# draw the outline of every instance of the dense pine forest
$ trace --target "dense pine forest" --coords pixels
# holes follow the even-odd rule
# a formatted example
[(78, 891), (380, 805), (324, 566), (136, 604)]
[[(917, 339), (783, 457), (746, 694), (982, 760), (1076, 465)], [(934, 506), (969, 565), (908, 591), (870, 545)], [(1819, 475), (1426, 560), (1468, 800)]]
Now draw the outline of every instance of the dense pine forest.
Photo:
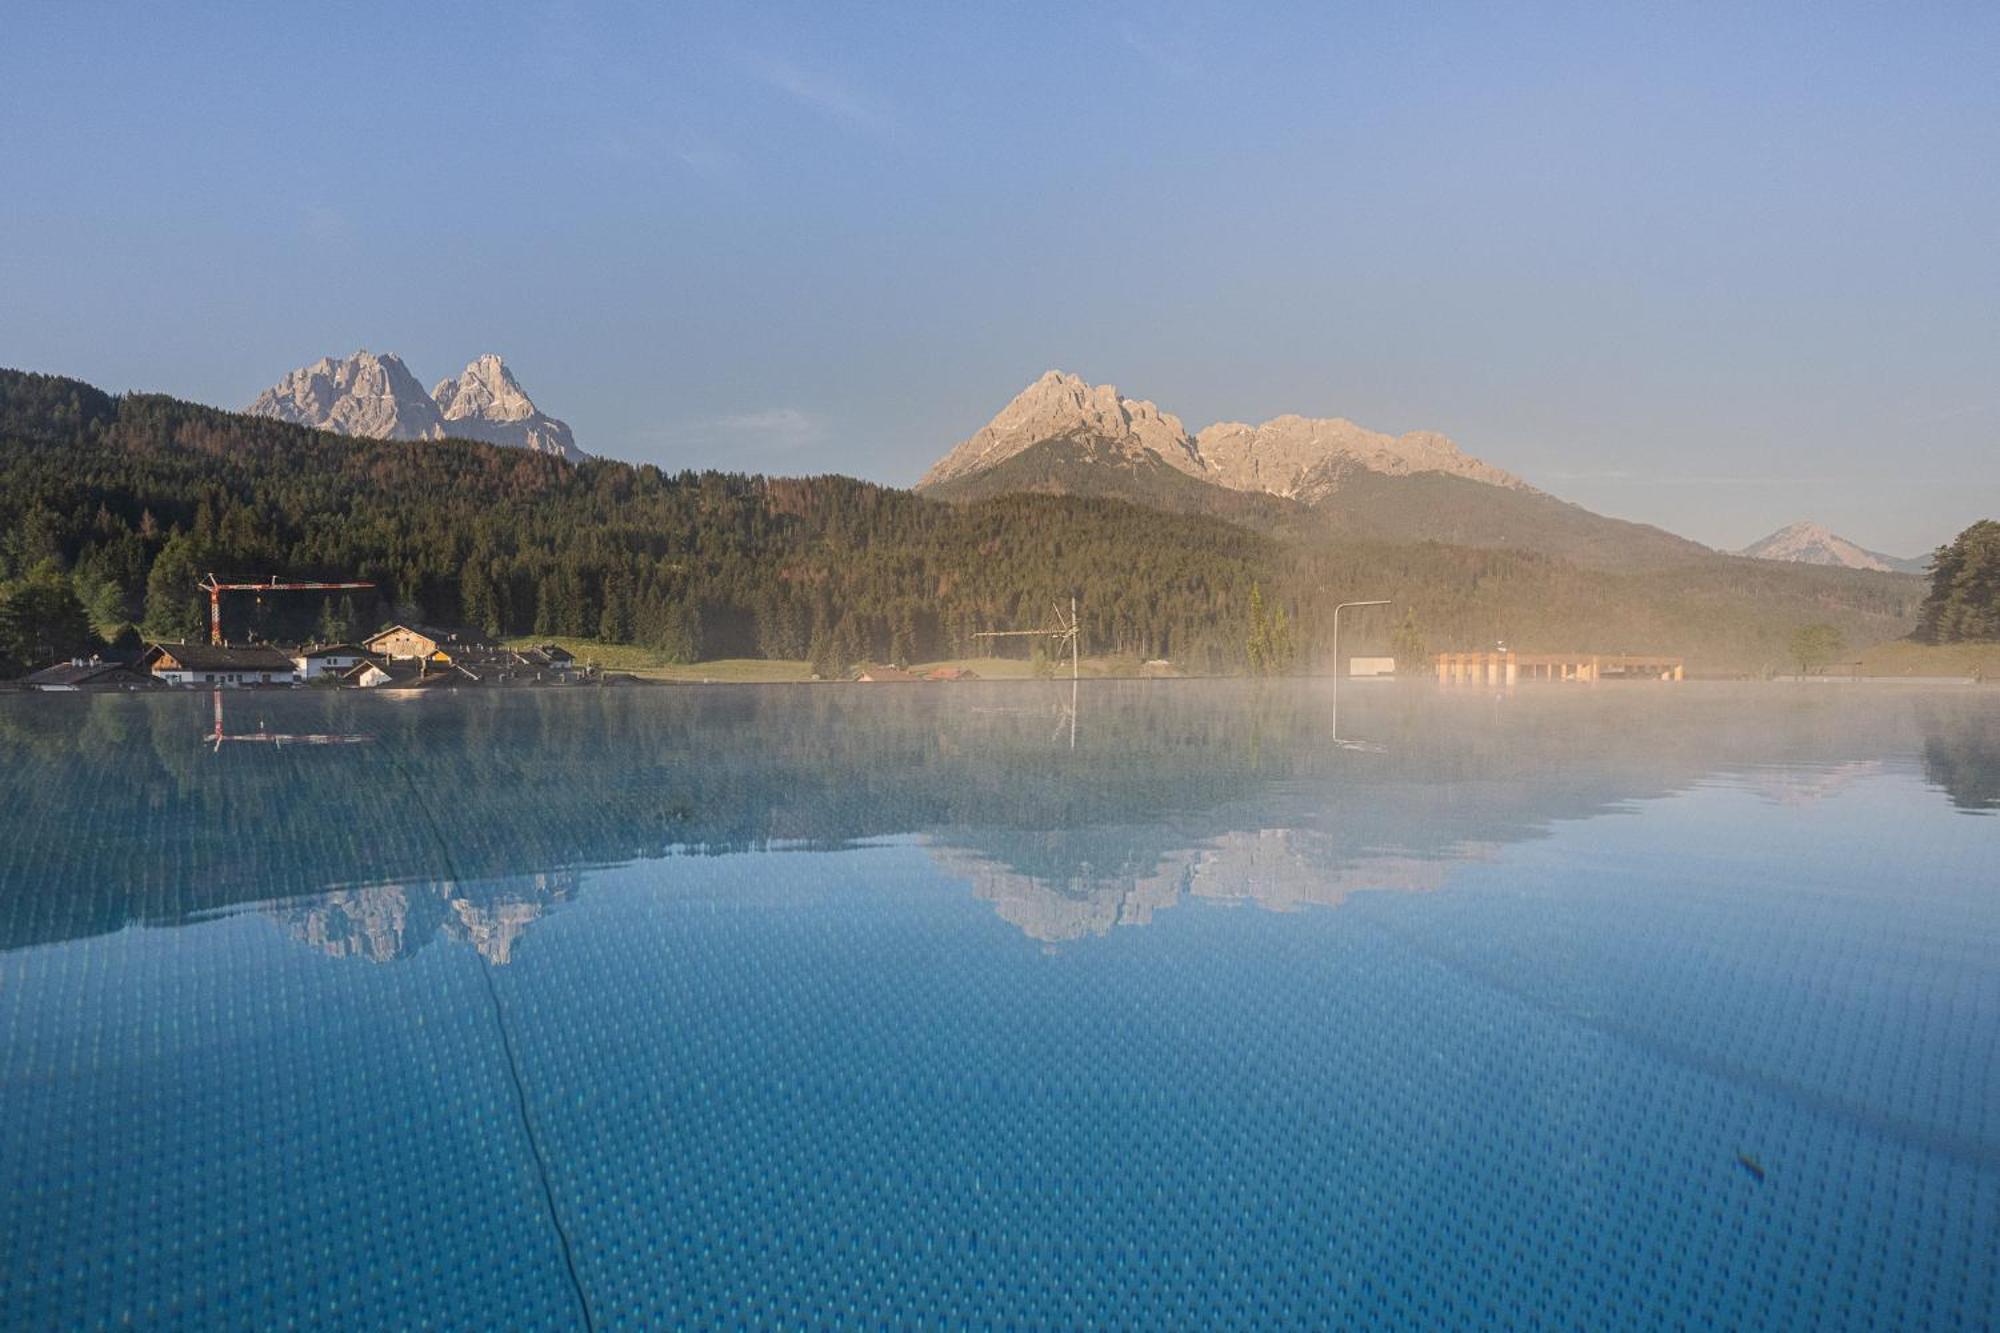
[[(1633, 572), (1590, 570), (1532, 553), (1348, 538), (1291, 524), (1280, 532), (1211, 515), (1165, 513), (1118, 500), (1018, 493), (956, 504), (837, 476), (775, 479), (592, 460), (574, 466), (543, 455), (462, 441), (409, 443), (357, 439), (148, 395), (110, 396), (76, 380), (0, 371), (0, 648), (17, 672), (118, 636), (177, 641), (205, 632), (200, 576), (368, 579), (376, 592), (342, 600), (237, 597), (229, 605), (231, 638), (341, 638), (394, 619), (472, 626), (496, 635), (552, 635), (647, 645), (681, 661), (740, 656), (809, 659), (826, 675), (858, 662), (931, 660), (984, 652), (974, 633), (1043, 624), (1057, 599), (1079, 598), (1088, 652), (1168, 659), (1192, 672), (1324, 667), (1331, 606), (1353, 597), (1393, 597), (1393, 615), (1343, 625), (1343, 649), (1399, 652), (1488, 647), (1683, 652), (1698, 669), (1751, 671), (1783, 664), (1787, 635), (1805, 621), (1833, 623), (1856, 645), (1908, 632), (1925, 589), (1916, 578), (1721, 558)], [(1252, 601), (1283, 621), (1286, 651), (1269, 652), (1268, 625), (1253, 626)]]

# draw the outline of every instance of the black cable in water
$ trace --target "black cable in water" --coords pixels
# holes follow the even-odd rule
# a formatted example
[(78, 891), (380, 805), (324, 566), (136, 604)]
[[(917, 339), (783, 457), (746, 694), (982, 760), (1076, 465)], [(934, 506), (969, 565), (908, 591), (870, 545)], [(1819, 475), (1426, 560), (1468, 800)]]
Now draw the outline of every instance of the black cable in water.
[[(574, 1254), (573, 1244), (560, 1214), (549, 1168), (540, 1139), (534, 1127), (524, 1082), (505, 1018), (504, 1008), (488, 964), (481, 958), (476, 966), (490, 1001), (508, 1072), (515, 1092), (517, 1111), (534, 1163), (551, 1223), (557, 1235), (564, 1264), (587, 1333), (595, 1333), (596, 1324)], [(441, 827), (418, 782), (390, 747), (383, 748), (410, 790), (417, 809), (427, 825), (444, 866), (454, 884), (463, 884)]]
[(587, 1331), (594, 1333), (595, 1325), (589, 1303), (575, 1259), (570, 1236), (560, 1217), (551, 1178), (539, 1139), (533, 1128), (524, 1083), (506, 1024), (500, 998), (491, 976), (490, 966), (482, 958), (477, 966), (494, 1009), (495, 1018), (516, 1096), (519, 1115), (532, 1152), (550, 1219), (558, 1236), (565, 1266)]

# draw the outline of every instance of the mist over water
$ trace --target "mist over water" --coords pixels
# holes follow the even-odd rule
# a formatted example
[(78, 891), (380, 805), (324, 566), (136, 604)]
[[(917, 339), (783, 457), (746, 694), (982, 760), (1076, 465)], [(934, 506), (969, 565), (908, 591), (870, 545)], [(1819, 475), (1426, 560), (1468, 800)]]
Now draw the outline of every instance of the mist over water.
[(1461, 690), (1345, 685), (1335, 726), (1330, 683), (1181, 681), (474, 692), (413, 698), (284, 692), (0, 700), (0, 1278), (27, 1322), (269, 1323), (318, 1315), (364, 1325), (886, 1321), (943, 1313), (971, 1321), (1428, 1324), (1540, 1314), (1552, 1322), (1979, 1325), (2000, 1315), (1989, 1245), (2000, 1223), (2000, 702), (1985, 691), (1632, 685)]

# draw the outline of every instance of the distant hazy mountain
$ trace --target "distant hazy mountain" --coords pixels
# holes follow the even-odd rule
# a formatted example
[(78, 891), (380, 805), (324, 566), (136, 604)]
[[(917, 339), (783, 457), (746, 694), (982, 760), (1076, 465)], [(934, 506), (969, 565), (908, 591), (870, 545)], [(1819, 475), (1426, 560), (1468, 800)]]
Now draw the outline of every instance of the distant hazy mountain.
[(1833, 533), (1819, 524), (1803, 520), (1781, 529), (1736, 553), (1749, 558), (1879, 571), (1923, 573), (1929, 563), (1923, 559), (1905, 559), (1868, 550)]
[(345, 359), (324, 358), (310, 366), (294, 370), (247, 407), (249, 413), (362, 437), (405, 440), (464, 438), (524, 448), (577, 461), (583, 457), (567, 424), (538, 411), (499, 356), (487, 355), (474, 360), (456, 380), (442, 380), (430, 394), (395, 354), (374, 354), (363, 350)]
[(917, 488), (940, 498), (965, 500), (1018, 491), (1109, 496), (1162, 508), (1239, 519), (1323, 523), (1347, 535), (1387, 541), (1424, 540), (1548, 553), (1599, 567), (1629, 568), (1710, 556), (1708, 548), (1653, 527), (1607, 518), (1543, 493), (1519, 478), (1464, 452), (1443, 435), (1423, 431), (1390, 437), (1344, 419), (1279, 416), (1256, 426), (1221, 422), (1192, 436), (1170, 412), (1061, 372), (1051, 370), (1025, 389), (983, 428), (927, 471)]

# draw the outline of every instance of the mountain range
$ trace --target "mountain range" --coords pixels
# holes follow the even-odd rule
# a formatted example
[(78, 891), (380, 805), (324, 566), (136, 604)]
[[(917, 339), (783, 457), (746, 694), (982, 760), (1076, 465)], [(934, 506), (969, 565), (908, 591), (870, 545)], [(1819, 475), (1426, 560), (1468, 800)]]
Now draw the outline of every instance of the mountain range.
[(1192, 435), (1177, 416), (1071, 374), (1050, 370), (1016, 396), (987, 425), (942, 457), (916, 485), (934, 498), (968, 500), (1021, 491), (1119, 498), (1175, 512), (1202, 513), (1275, 529), (1313, 528), (1370, 540), (1427, 541), (1544, 553), (1605, 570), (1650, 567), (1713, 556), (1711, 549), (1658, 528), (1606, 517), (1554, 497), (1496, 466), (1464, 452), (1445, 435), (1419, 431), (1392, 437), (1344, 419), (1280, 415), (1257, 425), (1223, 421)]
[[(644, 646), (677, 662), (742, 656), (809, 660), (823, 677), (861, 662), (930, 661), (988, 650), (983, 632), (1031, 624), (1051, 598), (1072, 592), (1087, 610), (1092, 651), (1211, 673), (1242, 669), (1256, 599), (1287, 610), (1300, 663), (1325, 664), (1332, 654), (1330, 608), (1345, 598), (1387, 596), (1437, 651), (1507, 642), (1528, 651), (1672, 652), (1698, 670), (1764, 670), (1781, 662), (1794, 628), (1824, 621), (1857, 645), (1908, 633), (1925, 594), (1912, 575), (1739, 558), (1570, 506), (1525, 484), (1458, 476), (1483, 464), (1391, 440), (1401, 472), (1371, 469), (1371, 449), (1328, 447), (1332, 431), (1298, 432), (1328, 457), (1299, 459), (1274, 490), (1240, 490), (1202, 478), (1218, 465), (1197, 444), (1174, 464), (1126, 437), (1143, 429), (1170, 443), (1187, 432), (1107, 391), (1060, 395), (1103, 407), (1102, 421), (913, 492), (827, 475), (793, 478), (686, 472), (592, 458), (577, 466), (549, 454), (462, 439), (378, 440), (139, 393), (113, 395), (64, 377), (0, 371), (0, 532), (12, 534), (0, 555), (39, 580), (25, 605), (56, 608), (0, 644), (0, 673), (89, 651), (127, 624), (159, 642), (199, 635), (208, 621), (200, 578), (337, 577), (375, 585), (351, 610), (299, 598), (237, 609), (230, 628), (268, 638), (304, 636), (337, 616), (362, 629), (393, 618)], [(309, 374), (291, 408), (362, 431), (425, 430), (406, 381), (378, 357), (381, 393), (356, 392), (357, 372), (320, 402)], [(1087, 492), (1157, 484), (1166, 501), (1145, 507)], [(1007, 476), (1072, 484), (1077, 494), (1024, 494)], [(992, 484), (1007, 494), (956, 499), (953, 492)], [(1252, 427), (1248, 461), (1272, 477)]]
[(289, 373), (245, 408), (248, 413), (360, 437), (401, 440), (461, 438), (527, 449), (577, 462), (584, 457), (567, 424), (538, 410), (499, 355), (482, 355), (470, 363), (457, 379), (443, 379), (427, 394), (399, 356), (363, 351), (342, 359), (327, 358)]
[(1525, 492), (1535, 489), (1505, 471), (1465, 454), (1448, 437), (1427, 431), (1393, 437), (1366, 429), (1344, 418), (1311, 419), (1287, 414), (1256, 425), (1222, 421), (1191, 435), (1177, 416), (1162, 411), (1151, 401), (1128, 399), (1110, 384), (1093, 386), (1074, 375), (1051, 369), (1022, 391), (983, 428), (939, 460), (916, 485), (919, 491), (966, 479), (1051, 442), (1092, 442), (1131, 462), (1158, 461), (1194, 479), (1238, 491), (1264, 493), (1311, 503), (1334, 491), (1353, 467), (1399, 477), (1431, 472)]
[[(1344, 419), (1280, 415), (1256, 425), (1222, 421), (1195, 433), (1157, 405), (1052, 369), (1024, 389), (981, 429), (945, 454), (921, 478), (915, 488), (936, 498), (969, 500), (1022, 491), (1107, 497), (1278, 528), (1308, 524), (1348, 537), (1534, 551), (1605, 569), (1636, 569), (1712, 557), (1712, 549), (1656, 527), (1607, 517), (1554, 497), (1506, 470), (1467, 453), (1442, 434), (1420, 430), (1391, 437)], [(1926, 564), (1871, 552), (1814, 524), (1800, 522), (1736, 554), (1759, 559), (1886, 572), (1921, 573)]]
[[(1345, 418), (1280, 415), (1256, 424), (1224, 420), (1196, 432), (1156, 404), (1053, 368), (1022, 390), (983, 427), (937, 460), (915, 487), (935, 498), (964, 501), (1022, 492), (1117, 498), (1175, 512), (1206, 514), (1275, 531), (1310, 526), (1350, 537), (1532, 551), (1616, 571), (1711, 556), (1710, 548), (1655, 527), (1603, 516), (1555, 497), (1434, 432), (1380, 433)], [(527, 449), (576, 462), (584, 457), (567, 424), (540, 411), (499, 356), (484, 355), (427, 393), (399, 356), (364, 351), (293, 370), (249, 405), (248, 413), (366, 438), (422, 441), (456, 437)], [(1795, 523), (1734, 554), (1758, 559), (1886, 572), (1922, 573), (1925, 563), (1870, 551), (1813, 523)]]

